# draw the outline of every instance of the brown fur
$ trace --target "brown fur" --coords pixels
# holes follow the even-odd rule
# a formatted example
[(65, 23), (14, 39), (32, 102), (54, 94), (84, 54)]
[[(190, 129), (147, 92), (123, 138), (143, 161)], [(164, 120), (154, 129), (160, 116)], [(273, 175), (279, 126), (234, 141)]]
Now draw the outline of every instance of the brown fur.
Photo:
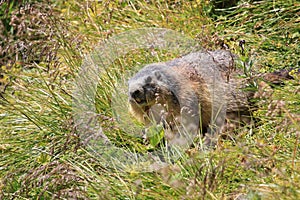
[[(187, 66), (175, 66), (174, 69), (176, 72), (184, 75), (187, 82), (186, 84), (190, 86), (197, 95), (198, 97), (199, 105), (201, 105), (201, 109), (202, 127), (206, 127), (209, 125), (211, 118), (211, 113), (212, 103), (210, 100), (210, 94), (207, 87), (205, 82), (201, 75), (197, 73), (197, 72), (194, 68)], [(186, 94), (183, 90), (183, 92), (179, 94), (184, 97)]]

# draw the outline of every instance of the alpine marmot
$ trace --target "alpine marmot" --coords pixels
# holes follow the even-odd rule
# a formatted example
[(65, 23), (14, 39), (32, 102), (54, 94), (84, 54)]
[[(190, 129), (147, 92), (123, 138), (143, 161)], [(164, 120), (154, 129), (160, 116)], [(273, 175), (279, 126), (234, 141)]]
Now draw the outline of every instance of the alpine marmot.
[(128, 91), (130, 111), (136, 118), (147, 126), (162, 124), (165, 131), (165, 136), (169, 144), (173, 144), (181, 146), (189, 146), (192, 142), (194, 137), (201, 133), (207, 137), (211, 138), (223, 128), (225, 119), (238, 117), (242, 118), (245, 113), (246, 120), (249, 109), (249, 100), (253, 93), (242, 90), (245, 84), (245, 79), (238, 78), (241, 73), (235, 66), (236, 56), (228, 51), (222, 50), (214, 51), (202, 51), (191, 53), (180, 58), (177, 58), (171, 61), (146, 65), (128, 81)]

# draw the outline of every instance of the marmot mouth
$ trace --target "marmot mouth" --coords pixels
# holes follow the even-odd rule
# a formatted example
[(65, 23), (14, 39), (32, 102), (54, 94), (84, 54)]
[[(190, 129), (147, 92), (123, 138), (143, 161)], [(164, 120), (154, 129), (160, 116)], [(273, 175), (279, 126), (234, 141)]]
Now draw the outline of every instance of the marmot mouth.
[(141, 104), (146, 103), (146, 101), (140, 98), (136, 98), (134, 99), (136, 103)]
[(147, 101), (145, 99), (137, 98), (139, 97), (134, 98), (133, 97), (129, 98), (129, 103), (131, 104), (135, 104), (142, 107), (147, 105)]
[(152, 106), (154, 103), (153, 101), (149, 101), (142, 99), (138, 99), (130, 98), (129, 102), (132, 104), (136, 104), (140, 106), (141, 107), (145, 108), (146, 109)]

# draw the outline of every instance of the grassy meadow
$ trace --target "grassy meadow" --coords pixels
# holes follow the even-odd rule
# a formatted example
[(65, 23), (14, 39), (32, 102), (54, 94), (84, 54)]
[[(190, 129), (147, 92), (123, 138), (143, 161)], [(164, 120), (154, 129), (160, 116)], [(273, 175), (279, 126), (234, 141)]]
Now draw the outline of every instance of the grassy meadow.
[[(25, 0), (21, 1), (0, 1), (0, 199), (237, 199), (300, 199), (300, 153), (299, 149), (300, 123), (300, 77), (293, 69), (290, 73), (295, 80), (288, 80), (279, 86), (270, 86), (263, 82), (253, 81), (249, 88), (260, 93), (261, 98), (255, 102), (257, 108), (253, 113), (254, 123), (239, 128), (233, 132), (226, 133), (229, 137), (219, 138), (217, 147), (209, 151), (199, 151), (192, 148), (181, 154), (181, 158), (158, 170), (152, 171), (140, 170), (138, 165), (133, 161), (137, 155), (153, 151), (158, 140), (154, 138), (149, 144), (144, 144), (141, 138), (134, 137), (135, 131), (129, 124), (120, 124), (114, 112), (128, 113), (126, 109), (114, 110), (112, 105), (118, 84), (128, 74), (148, 63), (170, 60), (181, 53), (155, 48), (133, 49), (115, 59), (106, 66), (101, 66), (101, 62), (97, 63), (101, 69), (105, 69), (96, 83), (95, 96), (91, 101), (95, 108), (96, 115), (87, 116), (88, 122), (100, 125), (104, 134), (120, 151), (131, 152), (130, 157), (123, 157), (124, 153), (115, 151), (109, 152), (100, 148), (92, 151), (80, 135), (85, 131), (74, 117), (74, 102), (79, 101), (74, 94), (74, 84), (91, 54), (103, 53), (100, 46), (110, 39), (131, 30), (149, 28), (165, 28), (193, 39), (197, 46), (210, 50), (228, 48), (240, 57), (239, 66), (245, 70), (245, 78), (251, 79), (263, 73), (282, 69), (299, 68), (300, 60), (300, 2), (295, 0), (268, 0), (254, 1), (240, 0), (234, 5), (207, 0), (185, 1), (181, 0), (167, 1), (104, 0), (100, 1), (68, 0), (64, 1)], [(129, 166), (124, 165), (124, 161), (120, 159), (128, 160)], [(122, 51), (122, 45), (114, 47)], [(115, 162), (106, 161), (115, 157)], [(95, 84), (95, 80), (91, 78), (91, 84)]]

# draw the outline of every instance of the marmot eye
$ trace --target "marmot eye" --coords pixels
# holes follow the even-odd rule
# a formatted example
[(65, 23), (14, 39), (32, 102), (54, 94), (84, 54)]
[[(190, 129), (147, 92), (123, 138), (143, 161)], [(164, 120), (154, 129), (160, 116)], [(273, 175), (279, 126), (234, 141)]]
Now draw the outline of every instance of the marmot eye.
[(153, 83), (149, 83), (145, 85), (144, 88), (145, 89), (147, 89), (150, 90), (148, 89), (152, 90), (156, 88), (156, 85)]

